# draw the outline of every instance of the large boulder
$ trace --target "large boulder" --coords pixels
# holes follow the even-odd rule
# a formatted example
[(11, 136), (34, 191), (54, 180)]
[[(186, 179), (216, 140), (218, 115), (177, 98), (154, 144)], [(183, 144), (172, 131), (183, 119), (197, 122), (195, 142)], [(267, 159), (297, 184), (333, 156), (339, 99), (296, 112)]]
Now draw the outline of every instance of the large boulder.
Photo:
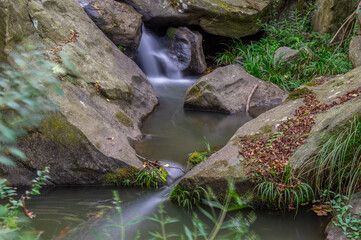
[(137, 10), (145, 16), (145, 21), (153, 25), (173, 25), (175, 22), (178, 26), (181, 24), (195, 24), (200, 26), (207, 32), (216, 35), (235, 38), (248, 36), (257, 33), (261, 28), (258, 22), (266, 22), (269, 18), (274, 1), (270, 0), (222, 0), (218, 1), (210, 0), (189, 0), (185, 1), (181, 0), (126, 0), (126, 2), (133, 6)]
[[(326, 236), (327, 234), (326, 240), (345, 240), (349, 239), (343, 233), (342, 229), (338, 227), (336, 227), (333, 223), (333, 221), (331, 221), (327, 227), (326, 230)], [(357, 219), (361, 220), (360, 218), (361, 210), (361, 192), (357, 193), (351, 198), (350, 204), (353, 208), (350, 209), (351, 216)]]
[(142, 15), (128, 5), (124, 3), (119, 2), (112, 0), (78, 0), (81, 5), (89, 16), (100, 29), (104, 32), (106, 36), (118, 46), (121, 46), (125, 48), (125, 53), (130, 56), (134, 57), (137, 49), (139, 45), (140, 41), (142, 26)]
[(328, 33), (333, 34), (338, 30), (349, 15), (356, 10), (357, 5), (359, 2), (359, 0), (317, 0), (317, 9), (313, 16), (312, 22), (312, 26), (313, 30), (322, 34)]
[(249, 96), (255, 86), (255, 85), (259, 85), (251, 99), (250, 104), (250, 109), (260, 107), (270, 107), (278, 105), (287, 97), (287, 93), (277, 86), (269, 82), (264, 81), (252, 76), (241, 66), (236, 64), (219, 68), (209, 74), (202, 77), (188, 88), (185, 96), (184, 105), (185, 108), (195, 109), (207, 111), (216, 111), (228, 113), (232, 113), (244, 111)]
[(354, 68), (361, 66), (361, 35), (358, 35), (353, 38), (352, 39), (349, 46), (349, 58)]
[(128, 4), (135, 8), (137, 11), (143, 15), (143, 20), (149, 24), (155, 27), (163, 27), (172, 25), (173, 26), (180, 26), (189, 24), (197, 22), (198, 14), (185, 14), (177, 9), (172, 7), (169, 0), (123, 0)]
[(202, 42), (202, 35), (198, 32), (192, 31), (185, 27), (175, 28), (167, 28), (168, 48), (168, 52), (170, 57), (174, 62), (178, 69), (186, 73), (191, 74), (200, 74), (204, 72), (207, 67), (203, 51)]
[(54, 61), (61, 65), (64, 55), (74, 64), (73, 68), (68, 67), (66, 75), (62, 76), (64, 96), (54, 96), (60, 112), (52, 114), (45, 120), (40, 128), (19, 142), (19, 146), (26, 154), (28, 158), (27, 162), (17, 161), (18, 168), (4, 168), (0, 171), (2, 176), (8, 178), (12, 184), (21, 185), (25, 184), (36, 175), (36, 170), (46, 166), (50, 167), (53, 184), (82, 184), (101, 183), (105, 174), (125, 166), (141, 167), (142, 163), (136, 156), (130, 142), (138, 137), (141, 133), (139, 128), (142, 119), (149, 114), (157, 103), (157, 99), (150, 83), (136, 64), (122, 53), (97, 27), (90, 19), (76, 0), (41, 0), (37, 1), (16, 0), (12, 1), (0, 1), (0, 16), (3, 20), (0, 25), (0, 55), (2, 61), (10, 60), (8, 54), (13, 50), (15, 45), (22, 44), (22, 40), (27, 40), (27, 43), (37, 46), (41, 42), (43, 51)]
[[(264, 113), (240, 127), (227, 144), (220, 150), (211, 156), (205, 161), (197, 165), (183, 177), (179, 184), (189, 189), (193, 189), (197, 186), (210, 186), (218, 196), (222, 196), (225, 192), (229, 177), (234, 177), (237, 181), (236, 187), (239, 194), (242, 195), (249, 191), (253, 191), (254, 186), (253, 179), (246, 173), (248, 169), (242, 160), (244, 157), (240, 154), (241, 141), (245, 139), (259, 139), (273, 136), (279, 125), (289, 118), (294, 118), (295, 111), (304, 104), (302, 96), (308, 93), (313, 93), (321, 103), (329, 103), (350, 92), (357, 89), (361, 86), (361, 67), (360, 67), (344, 75), (333, 78), (320, 85), (314, 83), (301, 86), (300, 88), (291, 93), (287, 100), (280, 105)], [(306, 160), (317, 153), (321, 139), (320, 134), (330, 132), (338, 128), (347, 123), (354, 118), (355, 114), (361, 115), (361, 95), (340, 105), (334, 106), (326, 111), (314, 115), (314, 123), (305, 144), (295, 152), (297, 153), (292, 157), (292, 162), (297, 169)]]

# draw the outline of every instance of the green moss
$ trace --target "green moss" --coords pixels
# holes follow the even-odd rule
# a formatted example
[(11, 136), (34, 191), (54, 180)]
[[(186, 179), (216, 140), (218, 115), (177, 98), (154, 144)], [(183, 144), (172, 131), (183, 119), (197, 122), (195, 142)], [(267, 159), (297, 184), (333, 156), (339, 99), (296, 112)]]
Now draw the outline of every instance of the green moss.
[(40, 130), (43, 135), (47, 138), (52, 140), (57, 143), (65, 147), (73, 147), (71, 148), (77, 147), (84, 138), (83, 134), (74, 126), (69, 123), (61, 114), (53, 114), (52, 116), (43, 122)]
[(285, 102), (289, 101), (293, 101), (298, 99), (301, 98), (305, 97), (308, 94), (313, 92), (307, 88), (303, 87), (305, 88), (300, 88), (293, 90), (295, 91), (290, 92), (290, 93)]
[(175, 28), (168, 28), (167, 32), (166, 33), (166, 34), (169, 39), (173, 39), (175, 34), (176, 30)]
[(313, 81), (307, 83), (304, 85), (311, 87), (318, 85), (317, 84), (317, 82)]
[(115, 114), (116, 119), (123, 125), (127, 127), (129, 127), (134, 128), (134, 124), (132, 120), (129, 116), (122, 112), (119, 112)]
[(130, 185), (136, 181), (138, 175), (138, 171), (140, 171), (136, 168), (131, 166), (127, 166), (129, 167), (122, 168), (116, 171), (117, 172), (108, 173), (104, 179), (105, 183), (111, 184), (122, 185)]

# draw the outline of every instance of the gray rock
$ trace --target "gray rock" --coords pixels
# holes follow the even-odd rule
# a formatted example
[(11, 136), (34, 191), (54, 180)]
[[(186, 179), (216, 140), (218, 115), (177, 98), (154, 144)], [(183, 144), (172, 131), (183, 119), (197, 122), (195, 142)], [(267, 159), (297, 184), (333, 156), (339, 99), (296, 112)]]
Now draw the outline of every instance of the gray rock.
[[(343, 231), (339, 228), (333, 225), (333, 221), (331, 221), (327, 227), (325, 233), (326, 231), (326, 236), (327, 234), (326, 240), (345, 240), (349, 239), (343, 233)], [(354, 208), (351, 208), (350, 212), (352, 215), (352, 216), (357, 218), (360, 219), (361, 207), (361, 192), (357, 193), (351, 198), (350, 205)]]
[(279, 105), (287, 96), (287, 94), (277, 86), (269, 82), (263, 81), (254, 77), (247, 73), (243, 67), (239, 65), (230, 65), (228, 66), (222, 67), (209, 74), (202, 77), (188, 88), (185, 96), (184, 107), (194, 109), (209, 111), (216, 111), (228, 113), (239, 112), (244, 111), (247, 100), (254, 86), (258, 83), (258, 87), (253, 96), (250, 103), (250, 108), (263, 107), (267, 106), (269, 107)]
[(124, 3), (119, 2), (112, 0), (78, 0), (81, 5), (85, 11), (88, 15), (94, 22), (106, 35), (109, 39), (119, 46), (125, 47), (125, 53), (133, 58), (135, 57), (135, 54), (140, 42), (141, 33), (142, 25), (142, 15), (135, 10), (131, 7)]
[(134, 7), (137, 11), (143, 15), (143, 19), (146, 23), (155, 27), (167, 27), (171, 25), (174, 26), (179, 26), (191, 24), (196, 23), (197, 15), (199, 14), (184, 14), (183, 12), (179, 12), (177, 8), (171, 8), (169, 0), (125, 0), (126, 3)]
[(305, 55), (312, 59), (312, 58), (316, 58), (316, 56), (311, 49), (307, 47), (303, 47), (299, 50), (295, 50), (288, 47), (281, 47), (276, 50), (276, 51), (274, 55), (274, 67), (278, 66), (289, 67), (290, 65), (295, 63)]
[(176, 0), (172, 1), (172, 7), (168, 0), (125, 0), (144, 16), (144, 21), (154, 26), (165, 25), (167, 26), (176, 24), (176, 26), (185, 25), (199, 25), (207, 32), (216, 35), (235, 38), (248, 36), (257, 33), (261, 28), (257, 21), (266, 22), (269, 18), (274, 1), (268, 0), (222, 0), (218, 1), (210, 0), (186, 0), (188, 1)]
[(345, 20), (350, 14), (356, 10), (357, 4), (360, 2), (357, 0), (318, 0), (317, 3), (318, 8), (313, 15), (312, 26), (313, 30), (322, 34), (327, 33), (335, 33), (341, 26)]
[(168, 44), (168, 52), (171, 59), (173, 59), (178, 68), (184, 72), (190, 74), (200, 74), (205, 71), (207, 67), (203, 51), (202, 42), (202, 36), (199, 32), (191, 31), (185, 27), (179, 28), (170, 28), (167, 30)]
[(39, 129), (19, 143), (20, 148), (26, 153), (28, 158), (26, 162), (17, 161), (18, 167), (10, 169), (4, 168), (0, 171), (1, 175), (7, 177), (11, 183), (18, 185), (24, 185), (37, 174), (35, 170), (49, 166), (54, 184), (99, 184), (106, 173), (128, 165), (141, 167), (142, 163), (136, 156), (134, 150), (131, 146), (130, 141), (135, 140), (141, 133), (139, 127), (142, 119), (149, 114), (157, 103), (157, 99), (150, 83), (136, 64), (122, 53), (96, 26), (90, 19), (76, 0), (48, 0), (30, 1), (27, 8), (24, 0), (0, 1), (0, 18), (6, 20), (0, 23), (0, 55), (4, 61), (9, 60), (6, 53), (13, 51), (15, 44), (22, 44), (21, 40), (26, 39), (27, 43), (35, 45), (42, 44), (44, 52), (67, 41), (71, 35), (70, 28), (78, 32), (77, 42), (66, 42), (58, 56), (67, 56), (74, 66), (74, 70), (68, 69), (68, 75), (76, 84), (65, 81), (63, 85), (64, 96), (48, 96), (56, 99), (59, 110), (56, 117), (50, 116)]
[(359, 35), (358, 35), (353, 38), (352, 39), (349, 46), (349, 58), (351, 61), (354, 68), (356, 68), (361, 66), (361, 36)]
[[(220, 150), (212, 155), (205, 161), (199, 164), (185, 175), (179, 184), (187, 188), (192, 189), (197, 186), (210, 186), (214, 190), (215, 194), (224, 194), (225, 190), (225, 185), (229, 177), (234, 177), (237, 181), (237, 190), (240, 195), (243, 195), (250, 191), (253, 191), (254, 186), (244, 172), (246, 168), (239, 160), (243, 157), (239, 152), (237, 144), (238, 139), (251, 138), (261, 138), (271, 136), (276, 130), (278, 125), (294, 114), (295, 110), (303, 104), (302, 98), (293, 97), (280, 105), (264, 113), (240, 127), (227, 144)], [(306, 143), (299, 149), (292, 158), (292, 163), (297, 170), (307, 159), (316, 154), (321, 140), (320, 134), (327, 133), (339, 128), (354, 118), (355, 114), (361, 115), (361, 98), (359, 97), (340, 105), (335, 106), (327, 111), (315, 115), (315, 122)], [(318, 86), (310, 86), (304, 85), (299, 88), (305, 88), (313, 92), (321, 103), (328, 103), (361, 86), (361, 66), (342, 76), (338, 76)]]

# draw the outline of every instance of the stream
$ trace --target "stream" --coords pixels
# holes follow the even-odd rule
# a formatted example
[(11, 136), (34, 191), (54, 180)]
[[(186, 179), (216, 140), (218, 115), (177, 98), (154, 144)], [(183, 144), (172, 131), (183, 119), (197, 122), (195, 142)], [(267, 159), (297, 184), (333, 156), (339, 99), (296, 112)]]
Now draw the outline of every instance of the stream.
[[(205, 149), (205, 140), (212, 146), (224, 146), (238, 128), (256, 116), (247, 116), (243, 114), (228, 115), (216, 113), (192, 111), (183, 109), (183, 97), (188, 88), (199, 76), (184, 76), (166, 54), (166, 50), (162, 44), (162, 38), (153, 34), (144, 28), (137, 61), (151, 82), (159, 99), (159, 105), (155, 110), (144, 122), (142, 130), (145, 138), (134, 146), (138, 154), (152, 160), (156, 160), (185, 169), (188, 155), (193, 152)], [(170, 187), (176, 183), (183, 175), (182, 170), (169, 168), (168, 185), (156, 190), (149, 190), (138, 188), (119, 188), (107, 186), (75, 186), (59, 187), (44, 189), (41, 195), (33, 198), (27, 202), (27, 207), (36, 214), (36, 218), (28, 224), (42, 239), (85, 239), (89, 240), (98, 239), (97, 234), (105, 239), (109, 239), (104, 230), (115, 239), (121, 239), (122, 229), (108, 226), (112, 223), (119, 224), (121, 216), (123, 222), (128, 222), (136, 218), (146, 218), (158, 213), (158, 207), (161, 202), (168, 216), (177, 218), (179, 222), (168, 225), (166, 231), (183, 233), (184, 225), (190, 226), (192, 213), (181, 208), (168, 200), (166, 195), (170, 192)], [(327, 219), (318, 217), (312, 212), (301, 209), (296, 217), (293, 211), (285, 213), (261, 210), (254, 210), (257, 216), (257, 222), (251, 228), (264, 240), (321, 240)], [(149, 232), (160, 231), (159, 225), (147, 219), (126, 228), (125, 239), (134, 239), (138, 231), (141, 235), (140, 239), (149, 239)], [(122, 215), (118, 214), (120, 209), (115, 207), (113, 197), (114, 190), (120, 195)], [(201, 220), (211, 225), (198, 211)], [(251, 210), (243, 210), (245, 215)]]

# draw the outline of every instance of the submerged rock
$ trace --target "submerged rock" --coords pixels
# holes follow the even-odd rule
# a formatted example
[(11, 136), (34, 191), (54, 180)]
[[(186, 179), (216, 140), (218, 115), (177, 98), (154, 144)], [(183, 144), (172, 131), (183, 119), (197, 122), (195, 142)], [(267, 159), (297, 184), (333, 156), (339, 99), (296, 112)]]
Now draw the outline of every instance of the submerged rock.
[(202, 42), (202, 35), (198, 32), (192, 31), (185, 27), (179, 28), (168, 28), (167, 32), (168, 44), (168, 52), (171, 58), (177, 66), (179, 70), (189, 74), (200, 74), (204, 72), (207, 67), (203, 51)]
[[(308, 93), (313, 93), (321, 103), (330, 103), (350, 92), (357, 89), (361, 86), (361, 67), (360, 67), (344, 75), (333, 78), (320, 85), (311, 83), (302, 86), (291, 93), (287, 100), (280, 105), (264, 113), (240, 127), (227, 144), (223, 148), (195, 167), (185, 175), (179, 184), (189, 189), (193, 189), (197, 186), (211, 186), (217, 196), (222, 196), (226, 190), (227, 179), (232, 176), (237, 180), (236, 188), (240, 196), (253, 191), (254, 185), (250, 176), (246, 174), (247, 168), (242, 161), (243, 157), (240, 153), (240, 140), (245, 139), (259, 139), (272, 136), (276, 132), (279, 125), (289, 118), (294, 117), (295, 110), (304, 104), (302, 96)], [(305, 144), (298, 149), (291, 159), (291, 163), (296, 169), (312, 156), (318, 152), (318, 147), (322, 139), (319, 135), (328, 133), (341, 127), (353, 119), (356, 114), (361, 115), (361, 96), (353, 96), (352, 100), (347, 101), (340, 105), (336, 105), (323, 112), (318, 113), (314, 115), (314, 123)]]
[[(7, 54), (14, 50), (14, 45), (23, 44), (22, 39), (26, 39), (28, 44), (36, 45), (43, 44), (39, 49), (61, 60), (64, 55), (74, 65), (74, 69), (67, 69), (66, 77), (62, 75), (64, 96), (48, 96), (56, 98), (59, 111), (44, 121), (41, 127), (19, 142), (19, 146), (26, 153), (28, 160), (24, 162), (17, 160), (18, 168), (8, 168), (2, 167), (0, 174), (15, 185), (24, 185), (36, 175), (36, 170), (49, 166), (53, 184), (100, 184), (106, 173), (129, 165), (141, 168), (142, 163), (137, 157), (129, 141), (138, 137), (141, 133), (139, 127), (142, 119), (149, 114), (157, 103), (157, 99), (150, 83), (136, 64), (122, 53), (96, 26), (89, 18), (76, 0), (47, 0), (33, 1), (13, 0), (15, 1), (0, 1), (0, 17), (5, 20), (0, 24), (0, 54), (2, 62), (9, 60)], [(60, 49), (58, 54), (51, 53), (53, 48)], [(119, 119), (120, 112), (125, 120)], [(69, 41), (70, 36), (73, 40)]]
[(274, 4), (272, 0), (222, 0), (217, 1), (211, 0), (189, 0), (185, 1), (181, 0), (125, 0), (144, 16), (144, 21), (154, 26), (165, 25), (199, 25), (207, 32), (216, 35), (235, 38), (248, 36), (257, 33), (261, 28), (257, 21), (265, 22), (269, 19), (272, 8)]
[(250, 109), (258, 107), (270, 107), (278, 105), (287, 97), (287, 93), (277, 86), (269, 82), (263, 81), (250, 75), (241, 65), (230, 65), (228, 66), (222, 67), (209, 74), (202, 77), (188, 88), (185, 96), (184, 107), (186, 108), (209, 111), (215, 111), (229, 113), (240, 112), (245, 110), (245, 106), (249, 95), (256, 84), (259, 85), (258, 86), (250, 102)]
[(119, 2), (112, 0), (78, 0), (81, 5), (85, 11), (88, 15), (101, 30), (105, 33), (107, 37), (117, 45), (125, 48), (124, 52), (132, 57), (135, 57), (135, 54), (140, 42), (141, 33), (142, 25), (142, 15), (135, 10), (131, 7), (124, 3)]

